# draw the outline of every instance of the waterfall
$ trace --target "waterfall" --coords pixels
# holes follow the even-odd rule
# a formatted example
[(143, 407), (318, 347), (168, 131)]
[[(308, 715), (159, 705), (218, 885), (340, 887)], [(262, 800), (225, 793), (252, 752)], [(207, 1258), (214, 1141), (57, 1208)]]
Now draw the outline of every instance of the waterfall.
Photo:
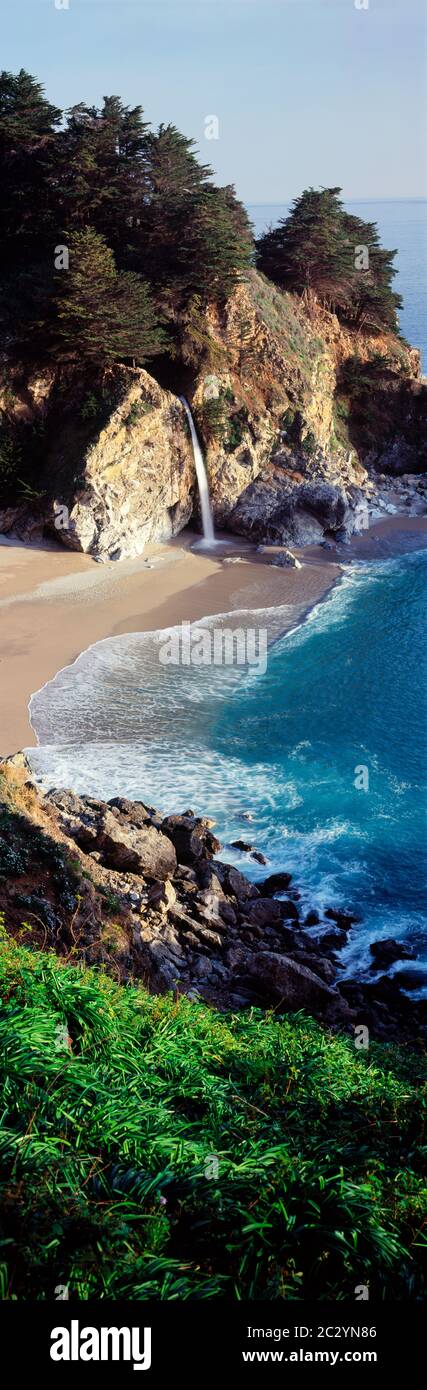
[(184, 407), (189, 423), (193, 448), (200, 500), (202, 519), (204, 541), (209, 544), (215, 543), (214, 527), (210, 503), (208, 481), (203, 456), (191, 411), (186, 398), (181, 395), (180, 399)]

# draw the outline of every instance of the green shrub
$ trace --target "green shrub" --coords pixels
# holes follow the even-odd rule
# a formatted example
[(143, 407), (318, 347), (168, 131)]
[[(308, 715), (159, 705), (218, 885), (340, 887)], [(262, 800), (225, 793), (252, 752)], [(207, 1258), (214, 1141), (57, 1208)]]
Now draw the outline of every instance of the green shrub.
[(5, 1298), (48, 1300), (59, 1282), (76, 1298), (147, 1298), (354, 1299), (355, 1284), (369, 1284), (371, 1299), (422, 1297), (421, 1229), (426, 1210), (420, 1159), (425, 1109), (425, 1068), (423, 1059), (399, 1049), (372, 1045), (369, 1053), (356, 1052), (351, 1038), (334, 1036), (303, 1014), (281, 1018), (252, 1009), (235, 1016), (222, 1016), (197, 1001), (149, 996), (140, 985), (118, 986), (100, 971), (62, 964), (55, 956), (17, 946), (3, 932), (0, 947), (0, 1091), (1, 1095), (0, 1182), (2, 1217), (0, 1252)]
[(309, 459), (313, 458), (316, 452), (317, 446), (317, 442), (314, 435), (311, 431), (308, 431), (303, 440), (301, 445), (304, 455)]
[(90, 393), (85, 399), (81, 408), (81, 419), (84, 421), (95, 421), (99, 416), (101, 407), (99, 398), (92, 393)]
[(151, 407), (150, 403), (146, 401), (134, 401), (131, 406), (125, 421), (126, 427), (131, 427), (139, 422), (139, 421), (144, 415), (150, 411)]
[(23, 465), (22, 446), (16, 430), (6, 423), (2, 423), (0, 429), (0, 489), (8, 491), (11, 484), (16, 482)]
[(243, 440), (247, 427), (249, 417), (247, 407), (241, 407), (239, 411), (234, 413), (230, 419), (228, 431), (226, 439), (226, 448), (227, 452), (232, 452), (239, 447)]
[(210, 443), (213, 439), (223, 441), (226, 434), (228, 413), (227, 413), (224, 394), (220, 392), (220, 395), (204, 401), (197, 409), (197, 418), (196, 422), (202, 438), (205, 443)]

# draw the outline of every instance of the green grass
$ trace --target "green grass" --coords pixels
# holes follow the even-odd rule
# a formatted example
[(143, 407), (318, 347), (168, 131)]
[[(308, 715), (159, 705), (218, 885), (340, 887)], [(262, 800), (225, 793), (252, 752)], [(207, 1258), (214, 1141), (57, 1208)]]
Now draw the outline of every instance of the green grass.
[(253, 1010), (227, 1017), (183, 998), (149, 996), (140, 986), (118, 986), (100, 971), (62, 964), (55, 956), (17, 946), (2, 930), (0, 944), (1, 1266), (4, 1298), (53, 1298), (56, 1285), (65, 1284), (76, 1298), (276, 1298), (353, 1299), (356, 1284), (369, 1284), (373, 1299), (421, 1297), (421, 1227), (426, 1204), (421, 1172), (423, 1107), (422, 1058), (374, 1045), (368, 1053), (356, 1052), (351, 1039), (332, 1035), (304, 1015), (280, 1018)]

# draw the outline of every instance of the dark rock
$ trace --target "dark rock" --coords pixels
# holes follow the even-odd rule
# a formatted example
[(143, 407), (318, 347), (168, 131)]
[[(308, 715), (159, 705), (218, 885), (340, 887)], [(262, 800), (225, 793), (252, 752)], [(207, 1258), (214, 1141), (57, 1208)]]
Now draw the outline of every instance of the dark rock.
[(179, 862), (191, 866), (198, 860), (211, 858), (221, 847), (219, 842), (213, 834), (206, 821), (195, 817), (189, 814), (168, 816), (162, 822), (162, 832), (173, 842)]
[(314, 957), (310, 952), (302, 950), (292, 950), (292, 958), (305, 967), (311, 970), (314, 974), (319, 975), (322, 980), (329, 985), (334, 982), (336, 975), (336, 968), (332, 962), (326, 957), (322, 957), (317, 955)]
[(413, 968), (405, 968), (398, 971), (393, 978), (401, 988), (408, 991), (422, 987), (426, 988), (427, 982), (427, 972), (426, 967), (421, 966)]
[(219, 901), (218, 908), (220, 916), (225, 923), (230, 926), (235, 926), (238, 920), (236, 912), (229, 901), (224, 898)]
[(303, 1008), (320, 1010), (326, 1015), (339, 1004), (336, 993), (310, 969), (300, 964), (294, 959), (271, 952), (260, 951), (246, 962), (245, 973), (249, 975), (257, 985), (259, 992), (273, 1002), (277, 1002), (284, 1011)]
[(310, 910), (305, 919), (304, 926), (314, 926), (320, 924), (320, 918), (319, 913), (315, 910)]
[(298, 494), (298, 507), (309, 512), (322, 523), (324, 530), (335, 531), (342, 525), (347, 511), (347, 500), (342, 490), (334, 485), (325, 481), (313, 481), (302, 486)]
[(259, 898), (259, 893), (258, 888), (247, 880), (243, 874), (233, 866), (228, 865), (220, 861), (216, 861), (215, 866), (215, 871), (226, 894), (235, 897), (240, 901), (245, 901), (251, 898)]
[(122, 797), (117, 797), (109, 800), (108, 805), (113, 811), (117, 811), (130, 820), (135, 827), (142, 827), (155, 813), (154, 808), (148, 808), (141, 802), (134, 802)]
[(253, 848), (251, 844), (241, 839), (231, 842), (231, 848), (234, 848), (242, 852), (249, 852)]
[(245, 912), (246, 919), (251, 925), (254, 924), (263, 927), (275, 922), (278, 923), (282, 920), (282, 903), (273, 898), (266, 898), (260, 897), (253, 902), (249, 902)]
[(185, 881), (192, 883), (197, 883), (196, 872), (188, 866), (178, 865), (177, 869), (174, 876), (175, 878), (180, 880)]
[(347, 943), (348, 934), (345, 930), (337, 926), (333, 928), (322, 928), (310, 938), (314, 946), (322, 953), (341, 949)]
[(291, 920), (297, 922), (299, 921), (299, 915), (298, 910), (294, 902), (290, 900), (279, 900), (278, 905), (280, 908), (280, 912), (282, 920)]
[(415, 950), (403, 942), (399, 942), (392, 938), (387, 938), (370, 944), (370, 951), (374, 958), (373, 966), (377, 965), (385, 967), (400, 959), (415, 959)]
[(267, 896), (270, 896), (281, 891), (288, 889), (292, 879), (292, 875), (285, 872), (277, 872), (258, 882), (258, 889)]
[(335, 922), (341, 928), (347, 930), (354, 924), (360, 921), (360, 918), (346, 911), (331, 908), (326, 910), (325, 915), (326, 918)]
[(256, 850), (251, 852), (251, 858), (255, 861), (263, 865), (266, 865), (268, 861), (265, 855), (261, 852)]

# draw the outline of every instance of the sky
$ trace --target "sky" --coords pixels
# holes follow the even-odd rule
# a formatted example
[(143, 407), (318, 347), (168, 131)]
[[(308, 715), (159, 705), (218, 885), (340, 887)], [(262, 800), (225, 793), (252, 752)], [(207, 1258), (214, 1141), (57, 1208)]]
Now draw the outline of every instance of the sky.
[(286, 203), (308, 186), (342, 186), (344, 199), (427, 196), (426, 132), (427, 21), (424, 0), (67, 0), (0, 0), (1, 67), (15, 72), (22, 66), (42, 82), (51, 101), (63, 108), (82, 100), (99, 106), (104, 94), (119, 94), (128, 105), (141, 104), (151, 125), (171, 122), (196, 141), (202, 160), (212, 166), (220, 184), (235, 183), (238, 196), (247, 202)]

